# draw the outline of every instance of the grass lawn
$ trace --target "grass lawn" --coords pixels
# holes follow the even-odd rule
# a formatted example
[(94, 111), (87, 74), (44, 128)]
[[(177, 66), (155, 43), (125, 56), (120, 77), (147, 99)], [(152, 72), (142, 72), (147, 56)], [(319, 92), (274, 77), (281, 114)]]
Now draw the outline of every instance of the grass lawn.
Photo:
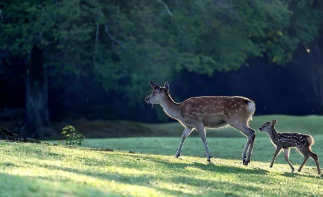
[[(210, 163), (206, 162), (206, 157), (203, 145), (199, 138), (192, 136), (187, 139), (182, 150), (182, 156), (178, 160), (173, 157), (180, 141), (180, 131), (177, 137), (122, 138), (106, 139), (87, 139), (83, 147), (72, 147), (36, 144), (13, 143), (0, 141), (0, 197), (23, 196), (140, 196), (303, 196), (323, 196), (323, 178), (317, 175), (316, 168), (311, 158), (301, 173), (292, 173), (283, 158), (283, 154), (278, 156), (273, 168), (268, 167), (275, 149), (265, 134), (257, 132), (257, 136), (252, 160), (248, 167), (241, 164), (241, 155), (246, 139), (233, 137), (229, 138), (209, 137), (208, 142), (211, 153), (214, 157)], [(317, 121), (322, 117), (314, 117), (313, 125), (308, 122), (305, 132), (312, 134), (315, 140), (313, 150), (323, 159), (323, 132), (318, 131), (318, 125), (323, 123)], [(293, 165), (298, 168), (303, 158), (296, 150), (292, 150), (290, 158)], [(302, 119), (296, 119), (284, 129), (300, 131)], [(288, 123), (278, 119), (278, 129)], [(106, 148), (114, 149), (113, 152), (103, 150)], [(306, 117), (305, 120), (312, 121), (312, 117)], [(298, 125), (295, 128), (289, 125)], [(136, 151), (130, 154), (129, 151)]]
[[(261, 116), (254, 116), (252, 122), (251, 120), (250, 125), (255, 131), (266, 122), (275, 119), (277, 120), (277, 124), (276, 128), (284, 132), (298, 132), (314, 134), (323, 134), (323, 116), (309, 115), (311, 116), (299, 116), (277, 115), (265, 115)], [(149, 129), (149, 132), (156, 136), (172, 136), (176, 137), (180, 136), (183, 130), (183, 126), (176, 122), (172, 123), (160, 124), (139, 124), (143, 127)], [(208, 132), (208, 136), (215, 137), (245, 137), (232, 128), (228, 127), (229, 128), (222, 128), (218, 129), (214, 132)], [(191, 134), (197, 136), (198, 136), (197, 131)]]
[[(53, 128), (57, 131), (58, 136), (54, 137), (54, 138), (58, 139), (62, 128), (68, 125), (73, 125), (81, 133), (90, 138), (100, 138), (123, 137), (139, 137), (143, 136), (150, 137), (155, 137), (168, 136), (179, 137), (184, 127), (177, 122), (170, 123), (154, 124), (141, 123), (129, 121), (117, 121), (95, 120), (87, 120), (81, 119), (67, 122), (55, 123), (53, 124)], [(264, 122), (273, 120), (274, 119), (278, 119), (277, 128), (282, 129), (286, 132), (302, 132), (315, 134), (316, 133), (322, 133), (323, 123), (323, 116), (297, 116), (275, 115), (268, 115), (264, 116), (255, 116), (253, 121), (251, 123), (251, 127), (255, 129), (259, 128)], [(244, 137), (238, 132), (232, 129), (221, 128), (214, 132), (209, 132), (208, 137)], [(0, 123), (3, 127), (14, 130), (14, 122), (10, 124), (6, 123)], [(198, 136), (197, 132), (193, 132), (192, 136)]]

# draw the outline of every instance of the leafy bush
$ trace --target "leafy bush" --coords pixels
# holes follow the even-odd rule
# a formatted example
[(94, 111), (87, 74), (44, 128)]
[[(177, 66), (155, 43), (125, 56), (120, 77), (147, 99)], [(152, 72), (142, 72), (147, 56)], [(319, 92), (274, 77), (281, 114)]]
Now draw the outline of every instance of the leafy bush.
[(74, 144), (80, 145), (84, 142), (85, 136), (82, 134), (77, 132), (75, 128), (76, 127), (69, 125), (71, 126), (67, 126), (62, 129), (62, 134), (65, 139), (64, 140), (60, 140), (59, 143), (63, 141), (65, 141), (65, 144), (68, 145), (76, 145)]

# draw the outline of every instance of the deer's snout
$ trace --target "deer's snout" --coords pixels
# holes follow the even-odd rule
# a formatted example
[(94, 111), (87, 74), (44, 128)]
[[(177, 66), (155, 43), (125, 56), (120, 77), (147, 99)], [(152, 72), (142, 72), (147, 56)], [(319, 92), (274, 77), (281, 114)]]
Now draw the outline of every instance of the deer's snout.
[(262, 127), (261, 128), (260, 126), (259, 131), (262, 131)]

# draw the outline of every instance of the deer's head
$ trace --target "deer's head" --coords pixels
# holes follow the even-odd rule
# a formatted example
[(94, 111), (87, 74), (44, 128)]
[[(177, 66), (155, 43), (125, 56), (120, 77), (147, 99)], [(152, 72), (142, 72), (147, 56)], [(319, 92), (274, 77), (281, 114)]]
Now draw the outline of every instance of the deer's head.
[(259, 131), (269, 132), (270, 131), (273, 129), (276, 123), (276, 120), (271, 121), (273, 122), (268, 122), (264, 123), (264, 125), (263, 126), (259, 128)]
[(145, 101), (150, 104), (160, 104), (167, 95), (169, 91), (169, 87), (168, 82), (165, 82), (164, 87), (161, 87), (154, 83), (155, 82), (150, 81), (150, 84), (152, 88), (153, 89), (152, 94), (145, 98)]

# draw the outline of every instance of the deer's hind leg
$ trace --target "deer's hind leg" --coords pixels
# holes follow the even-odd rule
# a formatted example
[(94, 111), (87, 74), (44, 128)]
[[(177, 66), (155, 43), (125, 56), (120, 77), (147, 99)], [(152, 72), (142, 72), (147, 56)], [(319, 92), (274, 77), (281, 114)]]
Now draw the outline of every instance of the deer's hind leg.
[(302, 164), (301, 165), (298, 170), (298, 172), (302, 172), (301, 171), (303, 167), (306, 163), (308, 161), (309, 157), (308, 155), (304, 155), (304, 159)]
[[(310, 146), (303, 146), (302, 148), (298, 148), (298, 149), (304, 156), (306, 155), (312, 157), (316, 164), (317, 168), (318, 174), (321, 174), (320, 168), (319, 161), (317, 154), (313, 153), (310, 148)], [(300, 167), (303, 167), (303, 163), (302, 166)], [(304, 163), (303, 161), (304, 165), (306, 162)], [(305, 162), (305, 159), (304, 160)]]
[[(249, 161), (250, 163), (253, 148), (255, 139), (255, 131), (248, 126), (247, 122), (237, 121), (228, 121), (229, 125), (238, 130), (244, 135), (248, 138), (243, 151), (242, 156), (242, 160), (244, 165), (248, 165)], [(248, 152), (248, 158), (247, 155), (247, 150)]]
[(284, 150), (284, 156), (286, 161), (289, 165), (292, 171), (294, 171), (294, 167), (292, 165), (289, 160), (289, 152), (290, 148), (286, 148), (282, 149)]

